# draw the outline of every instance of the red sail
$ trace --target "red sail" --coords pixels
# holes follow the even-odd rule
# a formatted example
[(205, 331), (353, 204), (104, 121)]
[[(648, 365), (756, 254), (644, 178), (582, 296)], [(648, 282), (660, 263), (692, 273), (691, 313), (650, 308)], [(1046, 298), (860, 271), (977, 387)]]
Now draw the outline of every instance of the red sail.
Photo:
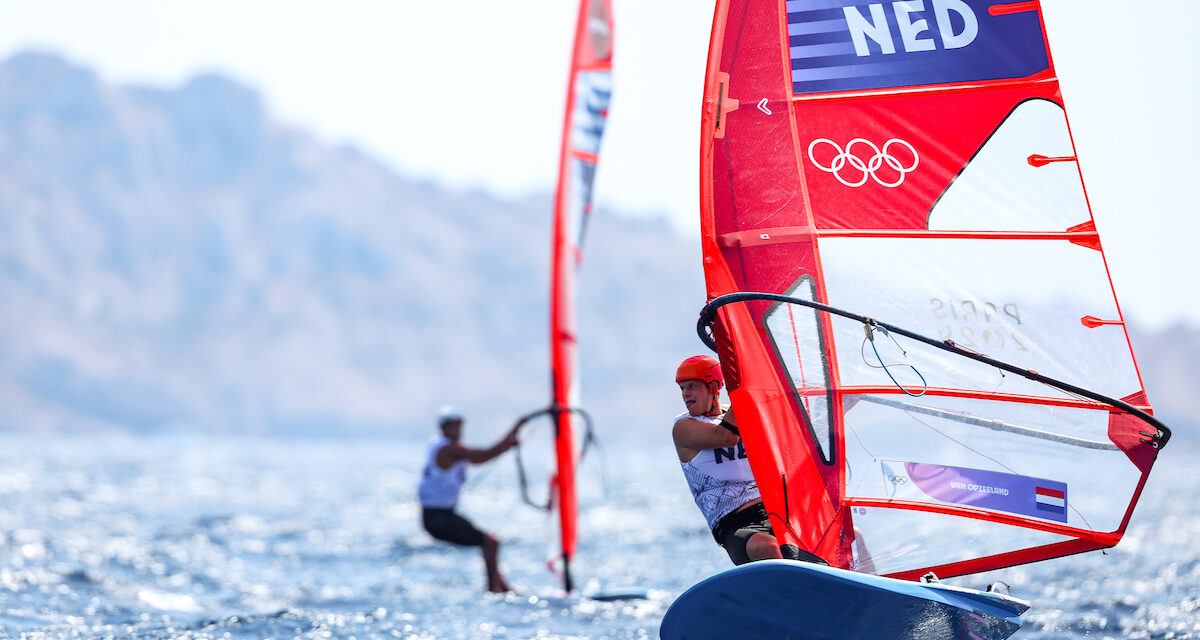
[(574, 312), (574, 276), (581, 261), (584, 237), (591, 208), (591, 191), (611, 93), (612, 22), (610, 0), (581, 0), (578, 17), (567, 96), (555, 206), (553, 234), (551, 296), (551, 325), (552, 409), (556, 419), (556, 454), (557, 472), (554, 489), (560, 519), (562, 555), (565, 589), (571, 591), (570, 562), (575, 552), (577, 535), (577, 508), (575, 486), (575, 467), (579, 453), (576, 449), (572, 409), (577, 406), (577, 345)]
[[(728, 304), (718, 310), (715, 337), (747, 451), (777, 536), (834, 564), (899, 577), (954, 576), (1111, 546), (1121, 538), (1166, 431), (1154, 426), (1089, 209), (1037, 1), (962, 0), (866, 3), (860, 0), (718, 0), (710, 45), (701, 136), (701, 216), (703, 256), (709, 299), (742, 291), (777, 295)], [(934, 338), (929, 344), (879, 329), (872, 319)], [(777, 296), (849, 310), (867, 321), (856, 320)], [(1016, 366), (1006, 370), (963, 356), (978, 353)], [(1038, 374), (1070, 384), (1047, 385)]]

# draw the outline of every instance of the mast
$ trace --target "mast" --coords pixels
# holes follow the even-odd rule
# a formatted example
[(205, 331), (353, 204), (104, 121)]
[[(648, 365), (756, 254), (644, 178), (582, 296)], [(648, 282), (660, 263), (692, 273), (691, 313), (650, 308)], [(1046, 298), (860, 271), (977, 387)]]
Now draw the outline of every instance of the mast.
[(555, 426), (556, 477), (553, 482), (553, 502), (558, 507), (564, 587), (569, 593), (574, 587), (570, 569), (578, 538), (575, 475), (578, 452), (575, 445), (576, 421), (573, 414), (578, 398), (577, 342), (575, 316), (575, 274), (582, 260), (582, 246), (591, 209), (591, 192), (611, 90), (612, 23), (610, 0), (580, 0), (569, 76), (556, 191), (552, 244), (550, 331), (551, 375), (551, 412)]

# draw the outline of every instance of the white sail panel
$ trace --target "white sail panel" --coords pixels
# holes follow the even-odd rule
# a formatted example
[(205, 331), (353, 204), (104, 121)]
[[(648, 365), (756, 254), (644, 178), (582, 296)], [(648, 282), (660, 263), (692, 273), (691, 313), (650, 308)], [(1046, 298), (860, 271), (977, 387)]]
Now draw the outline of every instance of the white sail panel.
[[(1106, 532), (1117, 530), (1141, 478), (1141, 472), (1109, 438), (1110, 411), (951, 397), (928, 396), (916, 398), (900, 394), (856, 396), (846, 402), (846, 432), (847, 495), (851, 497), (917, 501), (982, 509), (1029, 519), (1051, 521), (1087, 531)], [(1012, 499), (980, 500), (969, 492), (946, 494), (920, 487), (904, 469), (905, 464), (935, 466), (962, 476), (980, 486), (998, 486), (1012, 488)], [(1039, 479), (1045, 487), (1070, 494), (1062, 512), (1038, 510), (1034, 493), (1014, 494), (1031, 488), (1020, 479)]]
[[(1085, 327), (1080, 321), (1085, 315), (1114, 320), (1120, 318), (1101, 253), (1063, 241), (893, 238), (830, 238), (821, 243), (829, 304), (935, 338), (952, 340), (958, 345), (1119, 399), (1141, 390), (1127, 338), (1119, 326)], [(931, 349), (912, 352), (906, 361), (922, 372), (930, 386), (1062, 397), (1064, 393), (1016, 376), (1002, 376), (995, 368)], [(891, 385), (887, 375), (862, 357), (863, 331), (858, 322), (835, 322), (838, 370), (845, 385)], [(889, 340), (876, 342), (892, 358), (903, 358)]]
[(895, 574), (921, 567), (928, 567), (969, 560), (976, 557), (996, 555), (1070, 540), (1069, 536), (932, 513), (873, 507), (853, 507), (856, 532), (872, 561), (874, 573), (881, 575)]
[[(970, 160), (933, 207), (929, 217), (928, 228), (936, 230), (1062, 231), (1091, 219), (1064, 111), (1059, 105), (1045, 99), (1032, 99), (1019, 104)], [(1029, 158), (1038, 156), (1060, 160), (1031, 164)], [(1009, 185), (1022, 185), (1018, 190)]]

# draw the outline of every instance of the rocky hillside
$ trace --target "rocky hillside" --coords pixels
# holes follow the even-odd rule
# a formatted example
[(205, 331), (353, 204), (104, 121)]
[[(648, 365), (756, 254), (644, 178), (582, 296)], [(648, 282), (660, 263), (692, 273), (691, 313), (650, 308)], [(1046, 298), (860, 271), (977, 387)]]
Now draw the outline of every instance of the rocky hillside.
[[(333, 148), (272, 119), (256, 92), (217, 76), (201, 76), (173, 89), (116, 86), (53, 55), (24, 54), (0, 65), (0, 324), (0, 426), (21, 430), (118, 428), (145, 431), (191, 427), (259, 433), (427, 429), (436, 405), (451, 401), (498, 425), (548, 402), (547, 294), (551, 197), (509, 203), (481, 193), (453, 193), (405, 179), (352, 148)], [(703, 295), (697, 243), (676, 237), (663, 221), (627, 218), (600, 211), (595, 216), (579, 293), (584, 395), (599, 420), (621, 426), (662, 421), (677, 405), (670, 376), (679, 355), (701, 347), (691, 328)]]
[[(548, 402), (547, 293), (551, 199), (549, 194), (514, 203), (479, 193), (452, 192), (407, 179), (352, 148), (332, 147), (273, 119), (254, 90), (215, 75), (198, 76), (177, 89), (117, 86), (52, 54), (23, 54), (0, 65), (0, 428), (12, 430), (203, 430), (256, 433), (428, 433), (436, 405), (452, 401), (469, 411), (482, 441), (519, 415)], [(599, 211), (592, 222), (579, 295), (583, 403), (604, 433), (617, 440), (660, 442), (679, 402), (670, 377), (679, 358), (703, 351), (693, 328), (704, 294), (697, 241), (679, 237), (664, 221)], [(1194, 431), (1200, 330), (1179, 327), (1159, 333), (1133, 332), (1144, 380), (1161, 416), (1183, 433)]]

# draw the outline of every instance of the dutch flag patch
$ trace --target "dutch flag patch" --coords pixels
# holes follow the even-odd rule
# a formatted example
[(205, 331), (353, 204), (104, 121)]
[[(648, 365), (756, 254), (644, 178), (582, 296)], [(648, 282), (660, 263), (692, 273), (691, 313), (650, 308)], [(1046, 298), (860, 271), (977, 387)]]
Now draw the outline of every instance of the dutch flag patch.
[(1040, 511), (1046, 512), (1060, 516), (1066, 516), (1066, 491), (1040, 486), (1035, 486), (1035, 490), (1036, 508)]

